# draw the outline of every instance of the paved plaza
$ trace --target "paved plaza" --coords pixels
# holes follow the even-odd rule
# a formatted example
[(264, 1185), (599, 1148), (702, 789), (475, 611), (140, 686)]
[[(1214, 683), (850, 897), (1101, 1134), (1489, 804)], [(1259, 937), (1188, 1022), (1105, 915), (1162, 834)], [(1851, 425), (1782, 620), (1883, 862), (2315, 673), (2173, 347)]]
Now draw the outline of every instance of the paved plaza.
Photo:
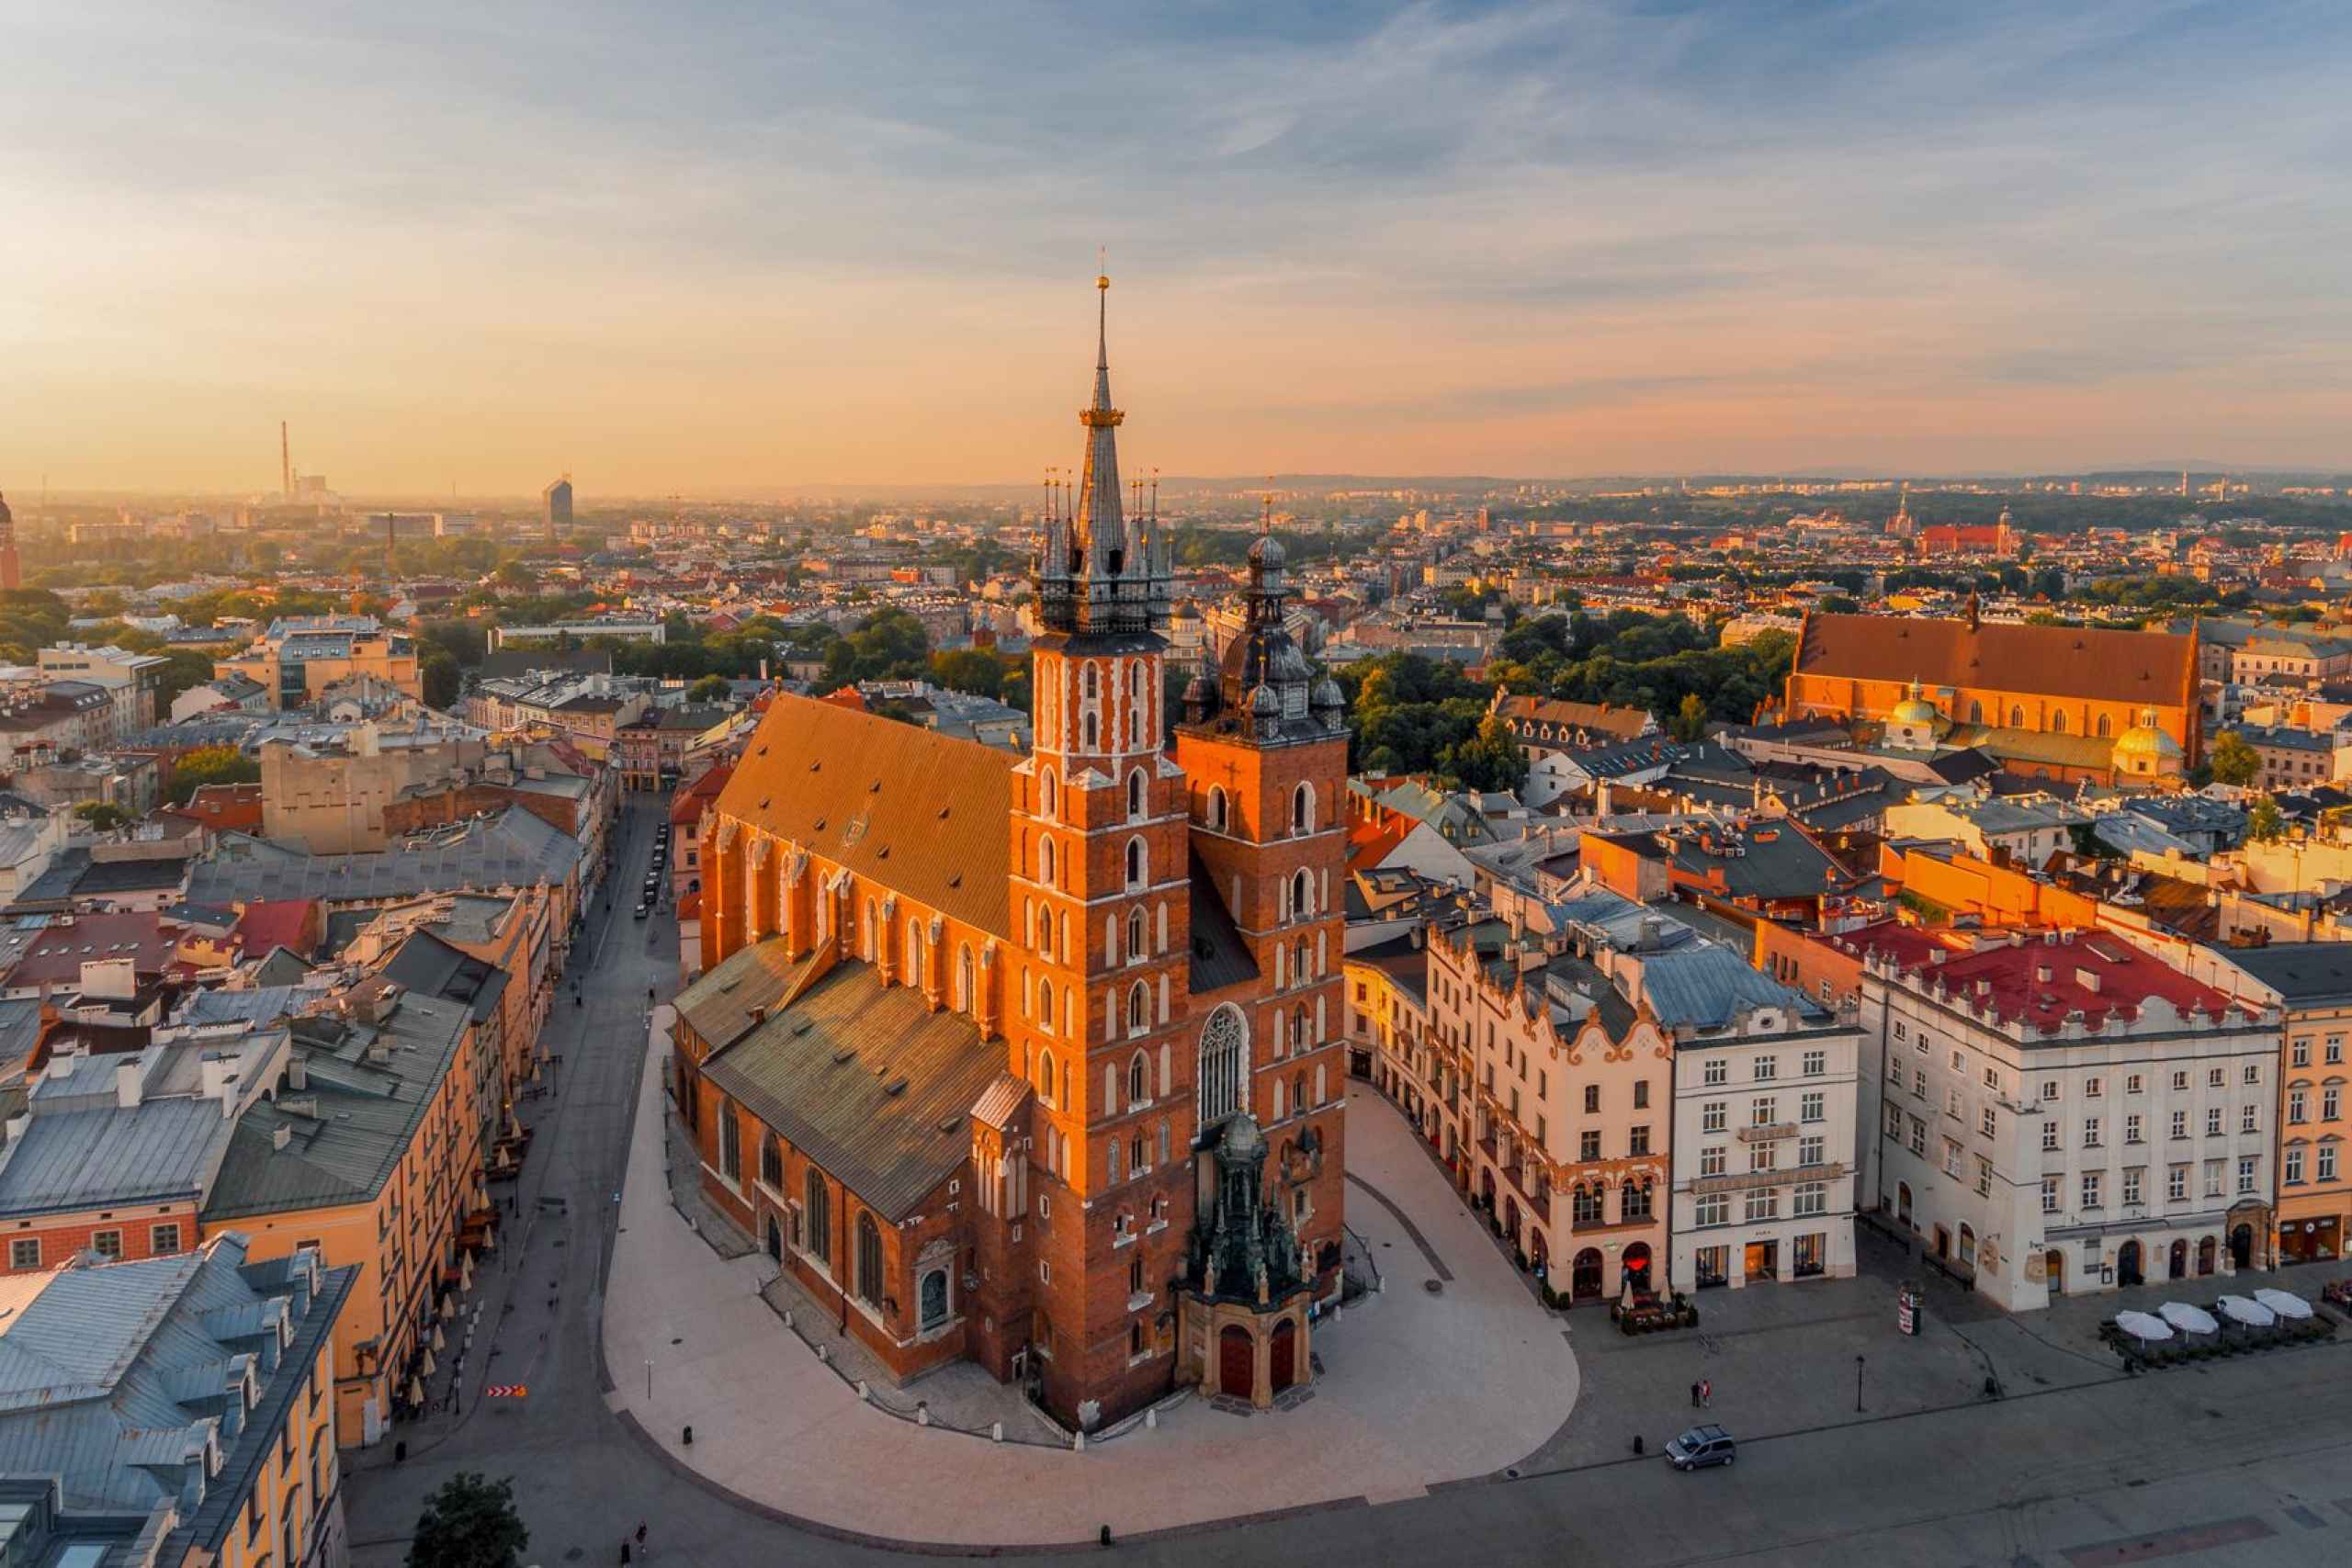
[[(1360, 1090), (1349, 1110), (1350, 1220), (1381, 1269), (1386, 1288), (1317, 1325), (1313, 1346), (1324, 1370), (1307, 1399), (1274, 1414), (1241, 1415), (1186, 1398), (1158, 1421), (1079, 1451), (917, 1426), (869, 1407), (791, 1331), (759, 1293), (776, 1268), (763, 1254), (721, 1258), (673, 1208), (662, 1167), (662, 1041), (647, 1052), (603, 1325), (613, 1404), (693, 1471), (750, 1501), (799, 1519), (873, 1537), (934, 1543), (1035, 1544), (1091, 1540), (1105, 1523), (1119, 1536), (1357, 1499), (1382, 1502), (1423, 1495), (1430, 1486), (1495, 1473), (1550, 1442), (1577, 1404), (1577, 1374), (1561, 1319), (1540, 1307), (1390, 1108)], [(972, 1411), (969, 1369), (939, 1378), (943, 1411)], [(1008, 1435), (1036, 1438), (1047, 1433), (1008, 1402)], [(876, 1392), (904, 1409), (922, 1396), (930, 1381)], [(876, 1477), (919, 1475), (922, 1487), (876, 1486)]]

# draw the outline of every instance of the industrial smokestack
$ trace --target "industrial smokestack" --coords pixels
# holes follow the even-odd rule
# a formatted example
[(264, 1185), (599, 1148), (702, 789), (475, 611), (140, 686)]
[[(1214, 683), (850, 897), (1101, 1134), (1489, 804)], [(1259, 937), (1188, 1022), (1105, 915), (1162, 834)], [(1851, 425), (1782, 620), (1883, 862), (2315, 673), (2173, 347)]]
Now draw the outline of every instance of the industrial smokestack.
[(286, 500), (292, 501), (294, 494), (293, 472), (290, 462), (290, 449), (288, 423), (281, 420), (281, 448), (282, 494)]

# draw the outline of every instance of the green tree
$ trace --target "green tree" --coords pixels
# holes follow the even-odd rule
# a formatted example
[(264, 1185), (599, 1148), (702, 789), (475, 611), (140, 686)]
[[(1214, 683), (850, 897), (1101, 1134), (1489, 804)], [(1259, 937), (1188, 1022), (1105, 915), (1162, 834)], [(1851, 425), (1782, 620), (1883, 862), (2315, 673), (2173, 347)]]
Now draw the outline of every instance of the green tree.
[(427, 643), (424, 648), (420, 666), (423, 700), (427, 706), (446, 710), (457, 703), (462, 685), (462, 671), (458, 660), (448, 649), (436, 644)]
[(2275, 842), (2285, 834), (2285, 818), (2274, 799), (2267, 795), (2256, 801), (2249, 814), (2248, 831), (2250, 839), (2265, 843)]
[(950, 690), (993, 698), (1001, 698), (1006, 671), (1001, 659), (979, 649), (958, 649), (934, 653), (931, 659), (933, 678), (941, 685)]
[(1676, 738), (1686, 742), (1695, 742), (1702, 739), (1709, 717), (1706, 702), (1695, 692), (1683, 696), (1671, 728)]
[(688, 688), (687, 700), (693, 704), (703, 704), (722, 701), (728, 697), (731, 689), (729, 679), (724, 675), (713, 674), (705, 676), (696, 681)]
[(2224, 730), (2215, 739), (2208, 754), (2207, 761), (2215, 782), (2240, 786), (2249, 785), (2261, 771), (2260, 756), (2237, 730)]
[(173, 766), (169, 797), (174, 805), (186, 805), (197, 789), (208, 784), (257, 783), (261, 776), (259, 763), (228, 744), (195, 748), (181, 755)]
[(534, 592), (538, 586), (538, 578), (518, 560), (509, 560), (499, 566), (492, 575), (493, 582), (500, 587), (524, 592)]
[(95, 801), (81, 802), (74, 807), (74, 814), (96, 830), (102, 832), (111, 831), (126, 825), (132, 819), (128, 812), (112, 804)]
[(492, 1483), (480, 1472), (458, 1472), (427, 1498), (406, 1559), (407, 1568), (517, 1568), (530, 1536), (514, 1506), (514, 1482), (510, 1476)]

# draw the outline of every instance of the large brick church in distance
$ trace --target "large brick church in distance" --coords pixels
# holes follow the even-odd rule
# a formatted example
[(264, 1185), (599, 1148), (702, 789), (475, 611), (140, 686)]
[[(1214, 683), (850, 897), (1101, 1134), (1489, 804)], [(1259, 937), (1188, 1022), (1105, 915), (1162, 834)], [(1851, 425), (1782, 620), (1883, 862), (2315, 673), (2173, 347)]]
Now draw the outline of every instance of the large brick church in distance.
[(1172, 547), (1142, 496), (1123, 497), (1102, 323), (1081, 480), (1048, 511), (1035, 558), (1035, 749), (1026, 758), (806, 698), (777, 699), (714, 807), (706, 840), (702, 976), (679, 999), (674, 1089), (700, 1146), (706, 1192), (904, 1380), (959, 1357), (1025, 1384), (1052, 1414), (1081, 1430), (1115, 1420), (1186, 1383), (1261, 1405), (1310, 1376), (1310, 1307), (1339, 1292), (1343, 1188), (1342, 907), (1345, 724), (1339, 687), (1314, 673), (1285, 631), (1283, 549), (1269, 536), (1251, 548), (1248, 624), (1214, 678), (1194, 679), (1178, 716), (1162, 711)]

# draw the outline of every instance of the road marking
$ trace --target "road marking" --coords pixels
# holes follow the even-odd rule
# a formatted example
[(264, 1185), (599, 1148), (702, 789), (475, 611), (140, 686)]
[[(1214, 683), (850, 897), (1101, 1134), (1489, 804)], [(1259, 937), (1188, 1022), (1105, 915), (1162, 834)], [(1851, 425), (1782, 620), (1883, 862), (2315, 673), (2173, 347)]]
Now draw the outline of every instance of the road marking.
[(2104, 1568), (2213, 1550), (2222, 1546), (2274, 1537), (2278, 1531), (2259, 1518), (2246, 1516), (2067, 1549), (2062, 1553), (2073, 1568)]

